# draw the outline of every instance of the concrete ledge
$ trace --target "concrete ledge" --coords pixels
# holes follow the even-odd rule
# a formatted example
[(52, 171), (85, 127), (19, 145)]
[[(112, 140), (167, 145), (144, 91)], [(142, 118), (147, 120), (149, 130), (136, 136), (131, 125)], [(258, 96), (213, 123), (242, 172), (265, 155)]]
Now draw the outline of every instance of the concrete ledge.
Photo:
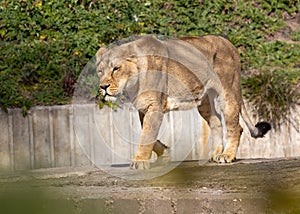
[[(8, 114), (0, 110), (0, 170), (22, 170), (59, 167), (71, 167), (106, 164), (121, 164), (128, 163), (134, 156), (138, 147), (140, 132), (140, 124), (137, 112), (130, 110), (128, 106), (120, 109), (116, 112), (108, 108), (99, 109), (95, 104), (76, 105), (35, 107), (30, 110), (27, 117), (23, 117), (21, 109), (9, 109)], [(208, 159), (209, 147), (209, 129), (205, 121), (201, 119), (196, 111), (177, 111), (166, 114), (159, 135), (160, 140), (171, 148), (170, 153), (173, 161)], [(292, 110), (291, 123), (283, 125), (277, 130), (272, 129), (264, 138), (256, 139), (251, 138), (246, 127), (243, 132), (237, 158), (264, 158), (291, 157), (300, 155), (300, 134), (299, 130), (300, 124), (300, 106), (298, 105)], [(245, 126), (241, 120), (241, 126)], [(251, 120), (257, 121), (256, 117)]]
[[(239, 213), (292, 212), (296, 213), (300, 212), (300, 158), (292, 158), (288, 159), (250, 159), (240, 160), (235, 163), (222, 165), (210, 163), (201, 166), (196, 162), (185, 162), (167, 174), (151, 180), (139, 181), (126, 180), (113, 176), (93, 167), (63, 168), (22, 172), (5, 174), (0, 174), (0, 207), (5, 207), (5, 213), (17, 213), (14, 207), (17, 201), (19, 206), (28, 209), (27, 204), (31, 205), (30, 211), (54, 213)], [(11, 207), (6, 204), (11, 204)]]

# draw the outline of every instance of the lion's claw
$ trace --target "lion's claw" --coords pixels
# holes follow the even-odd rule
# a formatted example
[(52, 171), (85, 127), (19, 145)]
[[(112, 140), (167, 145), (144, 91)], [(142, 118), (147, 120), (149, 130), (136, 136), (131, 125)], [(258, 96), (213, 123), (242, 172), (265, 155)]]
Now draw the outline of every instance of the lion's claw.
[(236, 160), (236, 157), (232, 155), (228, 154), (220, 154), (222, 155), (218, 155), (216, 158), (215, 162), (220, 163), (230, 163)]
[(130, 165), (130, 169), (137, 170), (145, 170), (150, 169), (150, 161), (148, 160), (138, 161), (134, 160), (136, 161), (132, 161)]

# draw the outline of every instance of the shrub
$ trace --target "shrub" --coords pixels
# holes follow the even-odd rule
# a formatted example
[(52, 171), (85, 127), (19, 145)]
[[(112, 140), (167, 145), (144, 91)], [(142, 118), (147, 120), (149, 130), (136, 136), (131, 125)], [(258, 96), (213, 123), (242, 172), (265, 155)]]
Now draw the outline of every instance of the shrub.
[(282, 123), (288, 121), (291, 114), (291, 110), (296, 102), (300, 99), (297, 89), (293, 84), (289, 84), (293, 81), (298, 81), (300, 78), (300, 73), (299, 71), (293, 75), (289, 76), (286, 75), (285, 71), (279, 70), (272, 71), (265, 71), (247, 78), (243, 78), (242, 85), (244, 89), (244, 96), (255, 106), (256, 110), (255, 114), (261, 118), (263, 118), (268, 121), (272, 121), (273, 127), (277, 128)]
[[(277, 1), (269, 0), (246, 1), (240, 0), (232, 1), (216, 0), (212, 1), (174, 0), (165, 1), (161, 0), (150, 1), (146, 0), (118, 0), (114, 1), (104, 0), (99, 1), (91, 0), (65, 0), (59, 1), (49, 0), (45, 1), (39, 0), (34, 1), (22, 0), (5, 0), (0, 3), (0, 79), (1, 89), (0, 106), (4, 109), (11, 107), (21, 107), (25, 111), (33, 105), (49, 105), (70, 103), (76, 81), (81, 71), (86, 64), (94, 55), (99, 47), (120, 39), (133, 35), (154, 34), (174, 37), (191, 35), (220, 34), (226, 35), (240, 51), (244, 71), (253, 69), (272, 70), (272, 67), (289, 68), (283, 72), (288, 75), (300, 57), (299, 44), (288, 45), (284, 42), (266, 43), (266, 39), (285, 26), (282, 16), (283, 12), (293, 16), (299, 11), (299, 0), (281, 0)], [(297, 41), (299, 37), (299, 32), (292, 32), (289, 37)], [(252, 93), (249, 87), (246, 93)]]

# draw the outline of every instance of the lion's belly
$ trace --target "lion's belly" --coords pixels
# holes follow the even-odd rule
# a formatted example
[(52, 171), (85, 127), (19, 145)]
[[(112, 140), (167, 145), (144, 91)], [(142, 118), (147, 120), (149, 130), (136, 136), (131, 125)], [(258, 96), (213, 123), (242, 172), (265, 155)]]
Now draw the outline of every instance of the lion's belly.
[(191, 100), (181, 100), (177, 98), (172, 97), (168, 97), (167, 100), (166, 109), (167, 111), (178, 110), (186, 110), (191, 109), (201, 104), (201, 101)]

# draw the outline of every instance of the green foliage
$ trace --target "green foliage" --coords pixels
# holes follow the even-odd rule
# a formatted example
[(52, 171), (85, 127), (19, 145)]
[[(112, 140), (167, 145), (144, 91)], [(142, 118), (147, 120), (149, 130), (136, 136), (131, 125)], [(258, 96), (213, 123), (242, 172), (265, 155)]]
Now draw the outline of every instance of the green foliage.
[(0, 72), (0, 81), (1, 85), (0, 90), (0, 103), (4, 110), (7, 110), (8, 107), (21, 107), (23, 111), (24, 116), (25, 115), (27, 110), (31, 107), (31, 103), (29, 99), (28, 98), (21, 95), (17, 89), (17, 85), (15, 81), (11, 78), (9, 74), (5, 72)]
[[(65, 0), (59, 1), (49, 0), (45, 1), (39, 0), (32, 1), (26, 0), (5, 0), (0, 3), (0, 86), (0, 106), (4, 109), (11, 107), (21, 107), (25, 111), (33, 105), (48, 105), (69, 103), (72, 97), (77, 79), (82, 69), (95, 54), (99, 47), (120, 39), (135, 35), (154, 34), (174, 37), (191, 35), (222, 34), (227, 36), (240, 51), (243, 70), (270, 70), (274, 67), (287, 75), (299, 66), (300, 50), (299, 43), (289, 44), (282, 42), (266, 42), (267, 38), (286, 26), (281, 15), (286, 13), (292, 16), (299, 12), (300, 0), (258, 0), (254, 1), (230, 0), (199, 1), (195, 0), (152, 0), (117, 0), (113, 1), (105, 0)], [(288, 32), (288, 37), (295, 41), (299, 41), (299, 32)], [(247, 87), (246, 91), (250, 94), (254, 92)], [(96, 88), (91, 96), (95, 97)]]
[(291, 39), (294, 41), (300, 41), (300, 30), (297, 30), (291, 33)]
[(274, 127), (278, 127), (282, 122), (287, 121), (290, 115), (290, 111), (293, 106), (300, 98), (296, 91), (297, 90), (291, 82), (292, 81), (300, 81), (300, 70), (294, 72), (293, 75), (287, 76), (285, 71), (281, 70), (276, 70), (274, 71), (269, 71), (263, 72), (253, 76), (243, 79), (242, 84), (244, 91), (244, 96), (251, 101), (252, 104), (256, 107), (257, 113), (260, 117), (264, 118), (268, 121), (272, 121)]
[(252, 68), (260, 70), (267, 70), (271, 68), (277, 68), (281, 67), (287, 70), (294, 68), (299, 64), (300, 50), (300, 44), (293, 44), (282, 42), (277, 41), (273, 42), (264, 43), (257, 45), (256, 49), (250, 50), (248, 53), (247, 63), (244, 63), (244, 67)]
[(116, 111), (118, 107), (118, 103), (116, 100), (115, 102), (111, 101), (106, 101), (104, 96), (99, 93), (98, 93), (96, 97), (96, 102), (99, 108), (100, 109), (101, 109), (106, 105)]

